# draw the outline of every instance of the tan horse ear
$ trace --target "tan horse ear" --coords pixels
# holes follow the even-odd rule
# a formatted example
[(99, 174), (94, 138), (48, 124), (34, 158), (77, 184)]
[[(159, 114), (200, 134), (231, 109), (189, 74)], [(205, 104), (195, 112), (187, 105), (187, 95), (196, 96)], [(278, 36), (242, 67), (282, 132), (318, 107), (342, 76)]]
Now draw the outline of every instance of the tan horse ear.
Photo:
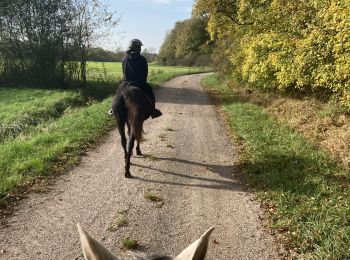
[(202, 260), (205, 258), (208, 246), (208, 244), (209, 238), (215, 227), (211, 227), (197, 240), (194, 242), (179, 254), (175, 259), (176, 260)]
[(118, 260), (119, 258), (113, 254), (100, 243), (96, 240), (89, 236), (81, 226), (80, 224), (77, 224), (78, 231), (80, 236), (80, 239), (85, 259), (88, 260)]

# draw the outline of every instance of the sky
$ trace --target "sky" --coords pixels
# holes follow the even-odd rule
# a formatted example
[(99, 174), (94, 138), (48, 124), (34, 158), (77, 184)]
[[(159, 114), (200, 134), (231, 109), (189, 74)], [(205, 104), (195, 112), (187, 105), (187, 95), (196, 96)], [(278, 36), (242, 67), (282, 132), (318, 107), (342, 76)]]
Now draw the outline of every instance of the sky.
[(134, 38), (142, 40), (143, 48), (153, 48), (157, 52), (158, 52), (163, 42), (167, 32), (171, 30), (177, 21), (184, 20), (191, 17), (192, 6), (194, 2), (193, 0), (103, 0), (110, 6), (110, 10), (117, 12), (117, 16), (120, 16), (121, 20), (119, 24), (113, 31), (111, 36), (111, 40), (102, 47), (114, 50), (118, 47), (123, 50), (127, 49), (129, 41)]

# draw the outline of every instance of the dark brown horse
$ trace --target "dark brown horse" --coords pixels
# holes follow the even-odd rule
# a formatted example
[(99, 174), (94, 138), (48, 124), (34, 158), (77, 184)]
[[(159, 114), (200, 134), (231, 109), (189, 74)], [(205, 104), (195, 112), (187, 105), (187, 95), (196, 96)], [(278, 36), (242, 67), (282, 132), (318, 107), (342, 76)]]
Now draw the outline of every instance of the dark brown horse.
[[(141, 155), (140, 144), (142, 138), (144, 121), (150, 117), (153, 106), (151, 101), (147, 94), (138, 86), (123, 84), (118, 87), (117, 91), (112, 103), (112, 110), (117, 122), (118, 129), (121, 137), (121, 142), (124, 150), (125, 166), (125, 178), (131, 178), (130, 169), (130, 162), (135, 140), (137, 141), (136, 151), (137, 155)], [(128, 144), (125, 133), (125, 124), (128, 128)]]

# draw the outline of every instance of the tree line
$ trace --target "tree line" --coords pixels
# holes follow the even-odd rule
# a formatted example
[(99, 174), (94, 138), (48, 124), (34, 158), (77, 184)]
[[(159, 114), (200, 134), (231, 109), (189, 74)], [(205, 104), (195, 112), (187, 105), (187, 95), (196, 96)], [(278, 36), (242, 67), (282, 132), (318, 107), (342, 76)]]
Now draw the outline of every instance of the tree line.
[(75, 84), (86, 85), (86, 63), (89, 51), (101, 36), (106, 36), (106, 30), (118, 24), (118, 18), (112, 13), (98, 0), (0, 0), (0, 82), (49, 83), (62, 86), (69, 86)]
[[(95, 47), (97, 48), (93, 48), (89, 49), (88, 54), (87, 60), (89, 61), (104, 62), (121, 62), (124, 57), (125, 57), (127, 51), (118, 49), (116, 51), (112, 51), (104, 49), (100, 47)], [(156, 60), (158, 55), (157, 54), (153, 48), (145, 48), (142, 52), (141, 54), (145, 57), (148, 62), (152, 62)]]
[(247, 0), (196, 0), (193, 10), (194, 14), (208, 19), (208, 29), (211, 39), (215, 40), (215, 45), (213, 58), (215, 66), (223, 75), (229, 75), (233, 81), (246, 85), (266, 89), (318, 93), (337, 96), (342, 103), (350, 107), (350, 1), (328, 0), (306, 1), (274, 0), (257, 1)]
[(191, 18), (183, 21), (177, 22), (172, 30), (168, 32), (158, 54), (157, 62), (164, 65), (182, 65), (186, 66), (211, 65), (211, 54), (213, 50), (213, 43), (210, 39), (210, 35), (206, 30), (208, 19), (204, 17), (195, 16)]

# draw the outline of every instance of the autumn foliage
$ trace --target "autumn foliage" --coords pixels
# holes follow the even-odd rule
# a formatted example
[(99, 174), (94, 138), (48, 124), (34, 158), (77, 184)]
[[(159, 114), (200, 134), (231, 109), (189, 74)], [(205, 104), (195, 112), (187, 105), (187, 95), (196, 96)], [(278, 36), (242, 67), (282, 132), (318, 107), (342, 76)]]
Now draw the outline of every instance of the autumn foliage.
[(299, 0), (294, 1), (286, 0), (195, 0), (194, 13), (209, 19), (208, 30), (212, 38), (217, 42), (214, 60), (222, 73), (230, 76), (238, 82), (259, 88), (332, 94), (340, 99), (342, 103), (350, 107), (350, 2), (337, 0), (313, 0), (309, 1)]
[(192, 17), (192, 18), (182, 21), (177, 22), (172, 30), (167, 34), (159, 52), (158, 59), (158, 63), (165, 65), (175, 65), (192, 66), (194, 65), (207, 66), (211, 65), (212, 42), (210, 40), (210, 36), (206, 29), (208, 19), (204, 17)]

